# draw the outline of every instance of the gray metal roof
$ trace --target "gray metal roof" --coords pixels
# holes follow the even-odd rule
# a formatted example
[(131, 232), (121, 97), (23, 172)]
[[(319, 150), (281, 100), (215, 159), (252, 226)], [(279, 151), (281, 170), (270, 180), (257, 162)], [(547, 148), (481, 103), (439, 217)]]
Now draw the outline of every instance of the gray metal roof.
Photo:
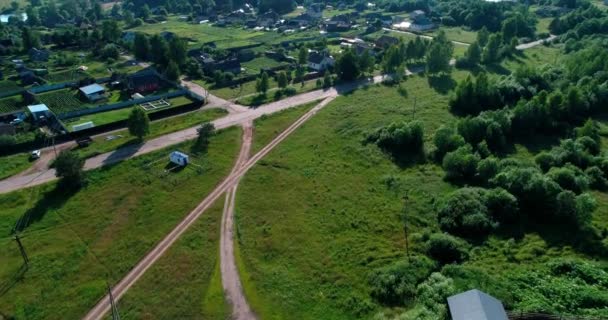
[(474, 289), (450, 297), (447, 299), (451, 315), (453, 320), (509, 320), (501, 302), (497, 299), (476, 289)]
[(49, 111), (49, 108), (44, 104), (39, 104), (37, 105), (31, 105), (27, 107), (30, 112), (33, 113), (44, 112)]
[(86, 95), (89, 95), (101, 92), (105, 90), (101, 85), (97, 84), (93, 84), (83, 87), (82, 86), (79, 90)]

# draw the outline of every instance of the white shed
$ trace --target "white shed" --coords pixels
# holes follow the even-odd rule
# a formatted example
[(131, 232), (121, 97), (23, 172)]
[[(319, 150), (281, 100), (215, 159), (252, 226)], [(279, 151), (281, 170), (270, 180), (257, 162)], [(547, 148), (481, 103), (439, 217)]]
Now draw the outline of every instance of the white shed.
[(175, 151), (170, 154), (170, 162), (183, 167), (189, 164), (189, 157), (188, 155), (178, 151)]

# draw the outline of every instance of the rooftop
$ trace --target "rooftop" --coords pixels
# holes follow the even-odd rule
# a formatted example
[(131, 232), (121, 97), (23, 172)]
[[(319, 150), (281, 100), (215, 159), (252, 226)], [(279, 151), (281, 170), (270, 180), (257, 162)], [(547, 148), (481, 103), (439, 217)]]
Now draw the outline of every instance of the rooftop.
[(501, 302), (495, 298), (487, 294), (476, 289), (473, 289), (447, 298), (451, 315), (453, 320), (509, 320)]
[(30, 113), (34, 113), (43, 112), (49, 111), (49, 108), (44, 104), (40, 104), (36, 105), (31, 105), (27, 107), (30, 112)]
[(86, 86), (79, 89), (83, 94), (88, 95), (89, 95), (101, 92), (105, 90), (105, 88), (98, 84), (93, 84)]

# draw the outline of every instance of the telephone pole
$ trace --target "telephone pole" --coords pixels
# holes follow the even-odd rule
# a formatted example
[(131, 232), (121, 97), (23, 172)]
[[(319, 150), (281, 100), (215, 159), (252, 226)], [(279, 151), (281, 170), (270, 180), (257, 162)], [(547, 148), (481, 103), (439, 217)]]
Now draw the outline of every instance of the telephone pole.
[(404, 232), (405, 242), (406, 254), (408, 261), (410, 260), (409, 245), (409, 239), (408, 241), (409, 236), (407, 224), (407, 203), (409, 199), (408, 193), (406, 191), (406, 193), (403, 197), (404, 202), (403, 213), (403, 220)]
[(112, 318), (112, 320), (120, 320), (120, 317), (117, 306), (114, 299), (111, 288), (107, 282), (107, 284), (108, 292), (111, 306)]
[(14, 238), (17, 243), (19, 247), (20, 252), (23, 258), (26, 268), (29, 267), (29, 259), (23, 246), (18, 234), (15, 234)]

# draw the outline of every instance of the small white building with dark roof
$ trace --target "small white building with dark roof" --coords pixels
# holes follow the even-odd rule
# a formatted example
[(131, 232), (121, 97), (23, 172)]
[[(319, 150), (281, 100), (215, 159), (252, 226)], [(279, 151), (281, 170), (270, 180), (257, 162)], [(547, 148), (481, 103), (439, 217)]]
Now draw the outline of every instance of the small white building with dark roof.
[(105, 95), (105, 89), (104, 87), (96, 83), (94, 84), (89, 85), (79, 88), (79, 90), (82, 96), (89, 101), (92, 102), (98, 101), (106, 98)]
[(501, 301), (487, 294), (476, 289), (473, 289), (447, 298), (452, 320), (509, 320)]

